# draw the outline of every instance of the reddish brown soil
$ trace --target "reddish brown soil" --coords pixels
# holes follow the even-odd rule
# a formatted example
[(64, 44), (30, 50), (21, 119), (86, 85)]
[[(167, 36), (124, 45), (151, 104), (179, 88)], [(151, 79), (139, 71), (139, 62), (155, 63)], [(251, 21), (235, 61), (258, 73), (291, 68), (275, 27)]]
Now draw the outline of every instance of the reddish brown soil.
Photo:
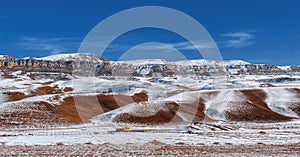
[(10, 128), (14, 127), (21, 128), (33, 128), (37, 127), (42, 128), (46, 127), (46, 128), (52, 125), (71, 124), (71, 123), (65, 120), (59, 115), (53, 112), (49, 111), (47, 107), (42, 103), (36, 102), (38, 103), (31, 104), (33, 103), (28, 103), (16, 104), (12, 105), (10, 110), (6, 112), (2, 112), (0, 116), (0, 128)]
[[(77, 122), (75, 123), (88, 122), (93, 117), (99, 114), (111, 111), (125, 105), (135, 102), (142, 102), (148, 100), (148, 95), (145, 93), (137, 93), (136, 95), (130, 96), (120, 94), (114, 95), (107, 95), (101, 94), (94, 96), (82, 96), (68, 97), (64, 99), (62, 104), (58, 105), (54, 105), (44, 102), (38, 102), (34, 105), (42, 106), (46, 107), (46, 111), (51, 111), (52, 114), (57, 114), (57, 119), (62, 118), (70, 122)], [(257, 90), (247, 90), (235, 91), (241, 93), (246, 97), (246, 101), (237, 104), (234, 102), (230, 105), (236, 106), (236, 110), (227, 111), (226, 114), (227, 119), (233, 121), (283, 121), (290, 120), (291, 118), (277, 113), (269, 109), (266, 103), (265, 104), (266, 94), (263, 90), (255, 89)], [(204, 114), (205, 103), (201, 97), (198, 102), (190, 103), (184, 103), (166, 102), (168, 110), (160, 110), (152, 116), (146, 117), (140, 117), (132, 115), (129, 113), (125, 113), (118, 115), (115, 119), (116, 122), (147, 124), (155, 124), (168, 123), (170, 120), (178, 122), (182, 121), (179, 116), (176, 115), (176, 111), (180, 108), (180, 112), (195, 115), (194, 122), (197, 122), (205, 120), (212, 120)], [(24, 93), (16, 92), (7, 93), (9, 101), (17, 101), (31, 96), (48, 94), (61, 93), (61, 90), (56, 86), (52, 87), (44, 86), (32, 92), (28, 97)], [(300, 103), (292, 105), (291, 109), (300, 115)], [(206, 96), (212, 98), (216, 96), (219, 92), (208, 92)], [(11, 113), (13, 117), (18, 114), (22, 114), (23, 118), (24, 118), (30, 115), (17, 112), (18, 113)], [(290, 90), (300, 95), (300, 90), (296, 88)], [(34, 116), (31, 111), (31, 117), (35, 119), (45, 119), (45, 118)], [(25, 108), (23, 112), (27, 112)], [(7, 112), (7, 117), (10, 117)], [(56, 95), (57, 99), (60, 97)]]
[(63, 92), (58, 88), (58, 85), (56, 85), (52, 87), (48, 86), (43, 86), (38, 88), (31, 92), (31, 96), (43, 95), (52, 94), (59, 94)]
[[(63, 92), (58, 88), (58, 86), (57, 85), (52, 87), (48, 86), (44, 86), (40, 87), (33, 91), (31, 91), (29, 95), (25, 95), (24, 93), (20, 92), (9, 92), (5, 93), (8, 97), (8, 102), (21, 100), (25, 98), (36, 96), (42, 95), (53, 94), (59, 94)], [(72, 90), (68, 88), (67, 91)]]
[(267, 104), (265, 102), (266, 97), (266, 93), (262, 90), (256, 89), (254, 90), (244, 90), (238, 91), (236, 92), (240, 92), (246, 97), (246, 101), (242, 104), (232, 104), (234, 105), (238, 105), (238, 108), (232, 111), (227, 111), (226, 114), (228, 120), (235, 121), (285, 121), (290, 120), (293, 118), (286, 116), (285, 116), (275, 112), (268, 108)]
[(146, 101), (148, 100), (148, 96), (147, 94), (142, 92), (143, 93), (137, 93), (132, 96), (122, 95), (123, 94), (109, 95), (105, 95), (103, 94), (97, 95), (97, 98), (100, 104), (101, 104), (104, 111), (107, 112), (125, 105), (136, 102), (141, 102)]
[[(46, 102), (24, 103), (17, 103), (13, 105), (10, 111), (1, 113), (0, 118), (0, 127), (10, 126), (25, 127), (56, 124), (63, 124), (76, 122), (76, 123), (89, 121), (90, 118), (99, 114), (104, 113), (128, 104), (134, 102), (147, 101), (148, 97), (146, 93), (138, 93), (132, 96), (120, 95), (105, 95), (101, 94), (96, 96), (83, 96), (69, 97), (65, 98), (61, 105), (52, 105)], [(20, 100), (27, 97), (24, 93), (16, 92), (7, 93), (10, 101)], [(41, 88), (35, 92), (37, 95), (51, 93), (55, 88), (44, 87), (46, 88)], [(76, 99), (76, 105), (74, 104)], [(55, 95), (58, 97), (60, 95)]]
[(8, 93), (4, 93), (7, 95), (8, 99), (7, 101), (9, 102), (14, 101), (16, 101), (29, 97), (24, 94), (25, 93), (19, 92), (6, 92)]
[(71, 87), (65, 87), (63, 91), (66, 92), (72, 92), (73, 90), (73, 88)]
[[(207, 121), (211, 121), (212, 119), (206, 116), (204, 112), (205, 106), (204, 101), (201, 97), (198, 102), (183, 103), (167, 102), (163, 102), (160, 104), (156, 104), (156, 106), (162, 106), (161, 108), (167, 107), (167, 110), (159, 110), (154, 114), (150, 116), (136, 116), (129, 113), (123, 113), (115, 117), (114, 121), (117, 122), (127, 123), (142, 124), (148, 125), (163, 124), (168, 123), (171, 121), (177, 123), (183, 122), (183, 118), (182, 120), (176, 113), (179, 112), (186, 113), (184, 114), (194, 115), (194, 119), (190, 120), (194, 122), (199, 122), (204, 120)], [(143, 114), (144, 111), (147, 115), (147, 109), (146, 111), (143, 107), (140, 106), (135, 108), (139, 114)], [(151, 107), (151, 104), (144, 104), (146, 105), (150, 105)], [(208, 93), (211, 94), (213, 93)]]
[[(198, 102), (190, 103), (180, 103), (180, 112), (182, 112), (188, 114), (193, 115), (195, 116), (193, 120), (193, 122), (209, 121), (213, 120), (207, 116), (206, 115), (204, 112), (205, 108), (205, 103), (203, 99), (201, 97)], [(196, 108), (196, 112), (195, 110)]]
[[(199, 122), (204, 120), (208, 121), (206, 120), (213, 120), (211, 119), (207, 116), (206, 115), (204, 112), (205, 110), (205, 105), (204, 100), (200, 98), (199, 101), (199, 102), (196, 114), (195, 113), (195, 117), (193, 121), (195, 122)], [(189, 104), (186, 106), (190, 106), (192, 104)]]
[[(177, 103), (173, 102), (166, 102), (160, 105), (165, 105), (168, 111), (162, 110), (157, 111), (154, 115), (142, 117), (143, 116), (136, 116), (129, 113), (123, 113), (114, 118), (114, 121), (117, 122), (126, 123), (145, 124), (153, 125), (154, 124), (161, 124), (171, 122), (169, 121), (173, 120), (177, 121), (181, 119), (175, 115), (179, 108), (179, 106)], [(143, 110), (143, 108), (140, 108), (140, 110)]]
[(45, 105), (51, 110), (56, 113), (57, 113), (62, 116), (69, 121), (74, 122), (87, 122), (93, 117), (99, 114), (107, 112), (118, 108), (125, 105), (135, 102), (147, 101), (148, 97), (146, 93), (137, 93), (136, 95), (130, 96), (118, 94), (119, 95), (106, 95), (102, 94), (95, 96), (76, 96), (68, 97), (64, 99), (62, 104), (60, 105), (55, 105), (53, 106), (44, 102), (42, 103)]

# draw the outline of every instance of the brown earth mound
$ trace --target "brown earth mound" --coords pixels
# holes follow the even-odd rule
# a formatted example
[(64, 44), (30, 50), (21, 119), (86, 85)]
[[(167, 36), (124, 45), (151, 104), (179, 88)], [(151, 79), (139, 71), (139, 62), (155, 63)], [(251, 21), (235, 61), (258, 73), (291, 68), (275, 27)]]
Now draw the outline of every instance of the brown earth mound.
[(96, 96), (73, 96), (65, 98), (64, 99), (62, 104), (60, 105), (47, 105), (48, 109), (52, 110), (53, 112), (57, 113), (62, 116), (69, 121), (74, 122), (87, 122), (93, 117), (99, 114), (107, 112), (118, 108), (125, 105), (135, 102), (147, 101), (148, 97), (146, 93), (137, 93), (136, 95), (130, 96), (118, 94), (116, 95), (108, 95), (100, 94)]
[(34, 96), (40, 95), (55, 94), (59, 94), (63, 92), (58, 88), (58, 85), (56, 85), (52, 87), (50, 86), (43, 86), (38, 88), (31, 92), (31, 95)]
[[(167, 123), (173, 120), (177, 122), (182, 120), (176, 115), (176, 113), (179, 109), (179, 105), (177, 103), (173, 102), (167, 102), (162, 104), (163, 106), (164, 104), (167, 109), (168, 110), (161, 110), (157, 111), (154, 115), (142, 117), (143, 116), (136, 116), (129, 113), (123, 113), (114, 118), (113, 122), (114, 121), (116, 122), (127, 123), (142, 124), (146, 124), (150, 125)], [(143, 106), (139, 109), (143, 110)]]
[[(29, 95), (25, 95), (24, 93), (20, 92), (7, 92), (3, 94), (6, 94), (8, 98), (7, 102), (8, 101), (9, 102), (21, 100), (25, 98), (36, 96), (42, 95), (53, 94), (59, 94), (63, 92), (58, 88), (58, 85), (52, 87), (48, 86), (43, 86), (38, 88), (33, 91), (31, 91)], [(66, 87), (65, 90), (66, 91), (70, 91), (73, 89), (71, 88)]]
[(97, 95), (97, 98), (102, 107), (105, 113), (106, 112), (107, 112), (125, 105), (136, 102), (141, 102), (146, 101), (148, 100), (148, 96), (147, 94), (142, 92), (143, 93), (137, 93), (132, 96), (122, 95), (123, 94), (109, 95), (105, 95), (103, 94)]
[(266, 96), (267, 96), (265, 92), (264, 91), (259, 89), (254, 89), (256, 90), (247, 90), (235, 91), (242, 93), (245, 97), (246, 99), (243, 104), (231, 104), (236, 107), (235, 108), (234, 110), (228, 111), (226, 113), (226, 117), (228, 120), (235, 121), (284, 121), (291, 120), (292, 118), (275, 112), (270, 109), (265, 102)]
[(69, 124), (71, 123), (65, 120), (59, 115), (55, 113), (50, 111), (47, 107), (47, 105), (50, 105), (43, 102), (37, 102), (35, 103), (17, 103), (10, 106), (11, 108), (10, 110), (1, 112), (0, 119), (0, 128), (10, 128), (14, 127), (21, 128), (35, 128), (37, 127), (42, 128), (46, 127), (46, 128), (52, 125), (58, 125)]
[(205, 109), (205, 103), (203, 99), (201, 97), (198, 102), (190, 103), (179, 103), (180, 105), (180, 112), (182, 112), (186, 114), (193, 115), (194, 115), (194, 117), (192, 121), (194, 122), (209, 121), (213, 120), (204, 113)]
[[(144, 117), (140, 116), (136, 116), (129, 113), (123, 113), (114, 118), (115, 123), (116, 122), (126, 123), (143, 124), (149, 125), (162, 124), (168, 123), (171, 121), (177, 123), (183, 122), (183, 119), (178, 116), (177, 113), (178, 112), (194, 116), (194, 118), (190, 120), (194, 122), (207, 121), (212, 121), (212, 119), (207, 116), (204, 112), (205, 108), (205, 104), (204, 99), (200, 97), (198, 101), (192, 102), (181, 103), (169, 102), (163, 102), (160, 104), (156, 104), (156, 106), (162, 105), (161, 106), (161, 108), (164, 108), (164, 104), (167, 108), (167, 110), (159, 110), (154, 114), (150, 116), (146, 116)], [(220, 92), (213, 91), (212, 92), (208, 92), (201, 96), (212, 98), (216, 96)], [(134, 108), (139, 112), (148, 112), (142, 107), (138, 107)], [(151, 104), (147, 104), (150, 105), (151, 107)], [(145, 108), (147, 108), (146, 105)], [(141, 114), (143, 113), (138, 113)]]
[(24, 93), (20, 92), (5, 92), (7, 93), (3, 93), (7, 95), (8, 99), (7, 102), (8, 100), (8, 102), (21, 100), (28, 97), (28, 95), (27, 97)]

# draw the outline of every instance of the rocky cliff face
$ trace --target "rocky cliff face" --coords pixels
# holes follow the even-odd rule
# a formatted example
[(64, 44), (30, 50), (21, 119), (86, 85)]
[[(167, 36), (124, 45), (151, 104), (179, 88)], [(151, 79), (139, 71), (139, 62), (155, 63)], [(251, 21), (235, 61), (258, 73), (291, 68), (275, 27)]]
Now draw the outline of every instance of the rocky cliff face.
[[(24, 71), (33, 72), (55, 72), (72, 74), (79, 75), (91, 76), (95, 75), (95, 71), (96, 72), (102, 75), (110, 75), (111, 70), (110, 66), (109, 61), (105, 60), (102, 58), (95, 55), (79, 54), (77, 54), (77, 56), (73, 58), (61, 58), (57, 59), (49, 58), (20, 58), (20, 59), (9, 56), (3, 56), (0, 60), (0, 68), (5, 70), (14, 71), (20, 70)], [(93, 57), (93, 61), (85, 57), (88, 57), (86, 56)]]
[(173, 62), (157, 63), (151, 63), (151, 61), (144, 61), (144, 64), (140, 64), (121, 62), (122, 63), (116, 62), (111, 62), (112, 68), (112, 75), (128, 75), (148, 77), (151, 76), (163, 76), (190, 75), (207, 76), (230, 75), (271, 75), (294, 74), (300, 72), (300, 67), (296, 66), (291, 66), (287, 68), (282, 68), (274, 65), (256, 64), (251, 64), (246, 62), (236, 61), (207, 61), (203, 60), (193, 61), (186, 60), (186, 61)]
[(273, 65), (253, 64), (241, 61), (216, 61), (198, 60), (190, 61), (190, 60), (174, 62), (167, 62), (163, 60), (159, 62), (151, 60), (112, 62), (106, 60), (98, 56), (91, 54), (74, 54), (70, 55), (59, 55), (42, 58), (20, 58), (20, 59), (8, 56), (0, 56), (0, 70), (16, 71), (18, 70), (30, 72), (55, 72), (86, 76), (107, 76), (111, 75), (116, 76), (140, 76), (144, 77), (161, 76), (191, 75), (209, 76), (212, 75), (257, 75), (292, 74), (300, 72), (300, 66), (291, 66), (286, 68), (282, 68)]

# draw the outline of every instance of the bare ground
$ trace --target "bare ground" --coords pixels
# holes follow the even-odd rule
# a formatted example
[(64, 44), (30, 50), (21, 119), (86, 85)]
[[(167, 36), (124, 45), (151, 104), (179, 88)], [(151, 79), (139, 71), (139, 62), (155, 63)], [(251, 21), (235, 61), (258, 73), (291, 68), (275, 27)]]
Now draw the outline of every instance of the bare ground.
[(41, 145), (19, 146), (8, 146), (0, 145), (0, 156), (147, 156), (151, 155), (156, 156), (298, 156), (300, 152), (300, 143), (281, 145), (266, 145), (262, 143), (259, 143), (255, 145), (231, 145), (230, 143), (223, 145), (215, 144), (211, 146), (207, 146), (202, 144), (196, 145), (187, 145), (182, 143), (175, 145), (165, 145), (158, 142), (151, 143), (142, 145), (128, 144), (124, 145), (113, 145), (108, 143), (96, 145), (91, 143), (82, 144), (74, 145), (63, 145), (63, 142), (56, 145)]

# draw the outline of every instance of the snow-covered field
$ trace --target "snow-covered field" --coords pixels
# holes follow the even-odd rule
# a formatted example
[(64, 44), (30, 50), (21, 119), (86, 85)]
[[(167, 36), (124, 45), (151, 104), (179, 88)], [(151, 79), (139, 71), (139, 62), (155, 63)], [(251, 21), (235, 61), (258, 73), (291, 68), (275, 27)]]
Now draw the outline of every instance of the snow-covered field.
[[(64, 127), (50, 127), (46, 129), (15, 129), (8, 131), (0, 131), (0, 135), (12, 135), (10, 136), (5, 136), (0, 138), (0, 143), (7, 145), (54, 145), (60, 142), (67, 145), (78, 144), (83, 144), (89, 142), (96, 144), (112, 143), (113, 144), (120, 145), (128, 143), (145, 144), (155, 140), (159, 141), (166, 144), (174, 145), (178, 143), (183, 143), (193, 145), (199, 144), (212, 145), (217, 142), (222, 145), (229, 143), (236, 145), (244, 144), (247, 145), (254, 145), (259, 143), (270, 144), (296, 144), (300, 142), (300, 137), (299, 133), (300, 125), (300, 121), (296, 120), (296, 121), (287, 122), (265, 123), (257, 123), (249, 122), (245, 123), (241, 122), (228, 122), (206, 123), (193, 125), (176, 129), (159, 127), (143, 127), (127, 125), (132, 131), (125, 132), (116, 130), (120, 126), (116, 124), (104, 123), (94, 123)], [(149, 130), (149, 132), (143, 132), (143, 130)], [(186, 130), (192, 130), (188, 134)]]
[[(115, 76), (97, 77), (78, 77), (65, 74), (52, 73), (53, 77), (47, 77), (40, 73), (24, 73), (17, 71), (5, 76), (2, 72), (0, 82), (1, 87), (0, 102), (0, 144), (10, 147), (15, 146), (56, 145), (60, 143), (67, 145), (74, 145), (87, 143), (98, 144), (126, 145), (130, 143), (142, 145), (156, 140), (166, 145), (173, 145), (181, 144), (194, 146), (199, 144), (207, 146), (222, 145), (255, 145), (259, 144), (270, 145), (295, 145), (299, 148), (300, 138), (300, 122), (299, 118), (300, 90), (300, 76), (275, 75), (263, 76), (244, 75), (218, 78), (214, 76), (198, 77), (194, 76), (188, 77), (179, 76), (173, 77), (119, 77)], [(80, 123), (63, 119), (62, 114), (68, 113), (74, 119), (73, 110), (67, 111), (66, 98), (90, 96), (98, 99), (101, 96), (111, 96), (119, 94), (133, 98), (134, 94), (147, 93), (147, 101), (141, 102), (134, 100), (124, 105), (122, 100), (115, 100), (118, 107), (114, 108), (108, 107), (99, 114), (90, 117), (90, 122)], [(174, 115), (163, 124), (148, 124), (147, 117), (154, 116), (158, 112)], [(137, 123), (127, 123), (125, 114), (134, 115)], [(173, 113), (167, 103), (173, 103), (179, 106), (178, 112)], [(50, 104), (50, 106), (31, 106), (42, 102)], [(74, 99), (75, 109), (83, 106), (76, 106), (77, 103), (82, 103), (80, 99)], [(193, 120), (196, 113), (200, 121)], [(56, 75), (66, 75), (60, 80)], [(199, 110), (198, 105), (203, 105), (203, 110)], [(58, 122), (54, 115), (63, 120)], [(82, 109), (76, 112), (83, 112), (86, 110)]]

